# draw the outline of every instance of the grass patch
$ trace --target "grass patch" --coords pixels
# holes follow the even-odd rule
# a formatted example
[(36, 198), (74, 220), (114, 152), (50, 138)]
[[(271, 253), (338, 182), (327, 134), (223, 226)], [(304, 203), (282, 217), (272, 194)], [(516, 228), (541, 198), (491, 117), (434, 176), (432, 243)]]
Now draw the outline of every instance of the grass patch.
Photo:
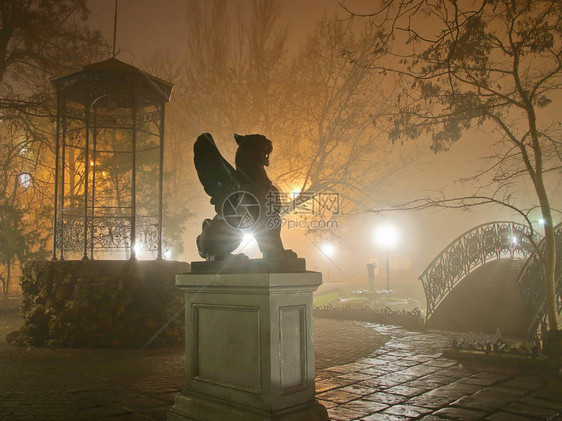
[(328, 304), (340, 298), (340, 296), (339, 292), (332, 292), (334, 293), (330, 293), (318, 296), (313, 298), (313, 302), (314, 306), (323, 306)]

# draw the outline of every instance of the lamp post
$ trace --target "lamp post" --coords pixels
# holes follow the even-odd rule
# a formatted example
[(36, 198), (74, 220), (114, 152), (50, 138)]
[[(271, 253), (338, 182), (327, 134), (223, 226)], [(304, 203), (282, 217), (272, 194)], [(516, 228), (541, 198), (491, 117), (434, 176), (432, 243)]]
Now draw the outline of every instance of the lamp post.
[(377, 267), (376, 263), (369, 263), (367, 264), (368, 274), (368, 287), (369, 291), (375, 291), (375, 287), (374, 283), (375, 279), (374, 269)]
[(398, 238), (398, 231), (393, 227), (388, 225), (379, 227), (375, 232), (375, 239), (377, 243), (385, 249), (386, 255), (386, 268), (387, 280), (386, 289), (390, 291), (390, 281), (389, 258), (389, 249), (397, 244)]

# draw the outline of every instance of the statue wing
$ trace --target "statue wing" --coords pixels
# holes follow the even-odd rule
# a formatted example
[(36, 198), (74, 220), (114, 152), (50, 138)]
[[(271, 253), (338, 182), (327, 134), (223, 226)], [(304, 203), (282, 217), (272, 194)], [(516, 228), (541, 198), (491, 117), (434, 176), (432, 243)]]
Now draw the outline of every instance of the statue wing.
[(237, 171), (225, 160), (219, 151), (212, 137), (209, 133), (204, 133), (198, 137), (194, 145), (194, 161), (199, 179), (203, 186), (205, 191), (211, 198), (211, 204), (215, 205), (215, 210), (220, 214), (220, 209), (225, 198), (232, 193), (240, 190), (240, 184)]

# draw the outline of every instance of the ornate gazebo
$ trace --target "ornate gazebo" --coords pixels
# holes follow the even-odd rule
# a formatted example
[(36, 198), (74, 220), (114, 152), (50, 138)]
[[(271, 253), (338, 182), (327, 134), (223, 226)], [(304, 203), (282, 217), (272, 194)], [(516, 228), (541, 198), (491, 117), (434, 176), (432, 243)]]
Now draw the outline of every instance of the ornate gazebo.
[[(25, 323), (9, 337), (11, 344), (68, 347), (113, 347), (168, 346), (181, 343), (184, 337), (182, 321), (174, 318), (177, 309), (183, 305), (183, 296), (175, 287), (175, 274), (190, 272), (190, 265), (180, 261), (162, 259), (162, 209), (164, 122), (165, 103), (169, 101), (172, 85), (114, 58), (85, 66), (80, 71), (51, 80), (57, 95), (55, 187), (54, 200), (54, 234), (52, 260), (30, 260), (22, 270), (22, 315)], [(152, 336), (159, 326), (161, 335)]]
[(80, 71), (51, 79), (57, 95), (56, 148), (53, 236), (53, 259), (135, 258), (140, 256), (162, 259), (162, 194), (165, 103), (169, 101), (172, 88), (170, 83), (146, 73), (113, 57), (104, 61), (84, 66)]

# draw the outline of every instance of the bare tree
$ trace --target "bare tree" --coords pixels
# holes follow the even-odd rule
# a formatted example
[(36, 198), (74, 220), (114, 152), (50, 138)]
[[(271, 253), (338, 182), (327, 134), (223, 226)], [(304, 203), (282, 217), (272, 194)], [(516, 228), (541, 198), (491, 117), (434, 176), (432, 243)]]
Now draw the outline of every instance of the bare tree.
[[(224, 145), (220, 139), (231, 139), (232, 132), (263, 133), (274, 141), (274, 153), (277, 158), (272, 161), (271, 175), (282, 190), (307, 192), (338, 191), (348, 211), (367, 208), (376, 202), (375, 192), (384, 187), (388, 177), (413, 161), (412, 155), (405, 156), (394, 149), (381, 130), (372, 127), (372, 118), (377, 118), (396, 94), (395, 89), (379, 90), (374, 73), (370, 69), (382, 52), (372, 50), (372, 37), (379, 31), (366, 25), (354, 25), (326, 18), (317, 24), (299, 52), (291, 54), (285, 49), (286, 31), (279, 23), (281, 3), (261, 0), (250, 3), (249, 14), (229, 9), (224, 2), (188, 2), (188, 55), (186, 61), (186, 87), (174, 98), (202, 131), (209, 131), (215, 134), (227, 157), (233, 155), (235, 142)], [(356, 63), (350, 63), (350, 53), (356, 54)], [(231, 16), (239, 16), (233, 25)]]
[(280, 184), (286, 188), (303, 192), (338, 192), (347, 215), (370, 208), (378, 201), (378, 194), (388, 181), (389, 177), (410, 164), (416, 158), (414, 154), (401, 159), (401, 151), (394, 149), (381, 128), (374, 128), (372, 121), (380, 118), (399, 86), (388, 89), (381, 87), (375, 73), (370, 68), (376, 65), (381, 53), (372, 50), (373, 30), (368, 26), (324, 18), (316, 26), (292, 64), (291, 85), (286, 87), (292, 92), (291, 109), (279, 149), (283, 159), (275, 169)]
[(10, 94), (21, 97), (35, 92), (31, 89), (46, 77), (57, 75), (67, 71), (76, 64), (77, 55), (83, 60), (88, 61), (99, 57), (100, 50), (107, 47), (99, 32), (90, 30), (82, 24), (87, 18), (89, 13), (84, 0), (0, 0), (0, 86), (3, 98)]
[(189, 87), (184, 100), (187, 113), (195, 118), (200, 129), (231, 137), (233, 129), (246, 133), (271, 131), (274, 124), (283, 115), (280, 111), (284, 105), (280, 84), (286, 52), (286, 30), (280, 26), (281, 5), (279, 1), (255, 0), (248, 4), (239, 5), (248, 9), (240, 10), (228, 7), (227, 3), (219, 1), (204, 3), (193, 1), (188, 2), (187, 21), (188, 31), (186, 69), (186, 82)]
[(7, 291), (14, 263), (23, 261), (41, 251), (48, 234), (50, 193), (53, 181), (53, 154), (51, 154), (53, 141), (54, 97), (47, 78), (75, 69), (77, 65), (99, 58), (101, 52), (107, 51), (106, 44), (98, 32), (89, 30), (82, 22), (87, 19), (88, 11), (85, 0), (0, 0), (0, 221), (0, 241), (2, 245), (0, 255), (0, 267), (3, 273), (4, 291)]
[(502, 143), (501, 154), (482, 176), (490, 175), (495, 193), (485, 198), (503, 202), (509, 197), (513, 179), (526, 176), (534, 186), (536, 201), (545, 223), (545, 250), (541, 258), (544, 267), (547, 310), (550, 331), (559, 330), (555, 280), (556, 254), (551, 198), (555, 185), (548, 185), (548, 173), (559, 177), (561, 165), (559, 113), (562, 83), (562, 4), (555, 0), (514, 1), (508, 0), (465, 2), (453, 0), (401, 0), (381, 2), (380, 7), (369, 16), (377, 27), (386, 30), (387, 36), (376, 39), (377, 47), (388, 48), (391, 40), (395, 40), (385, 65), (376, 66), (379, 70), (415, 80), (411, 88), (398, 96), (398, 113), (391, 118), (393, 129), (389, 135), (394, 139), (407, 138), (416, 139), (425, 134), (432, 135), (431, 149), (436, 152), (447, 150), (449, 144), (458, 140), (472, 128), (495, 134), (489, 137), (494, 143), (499, 139)]

